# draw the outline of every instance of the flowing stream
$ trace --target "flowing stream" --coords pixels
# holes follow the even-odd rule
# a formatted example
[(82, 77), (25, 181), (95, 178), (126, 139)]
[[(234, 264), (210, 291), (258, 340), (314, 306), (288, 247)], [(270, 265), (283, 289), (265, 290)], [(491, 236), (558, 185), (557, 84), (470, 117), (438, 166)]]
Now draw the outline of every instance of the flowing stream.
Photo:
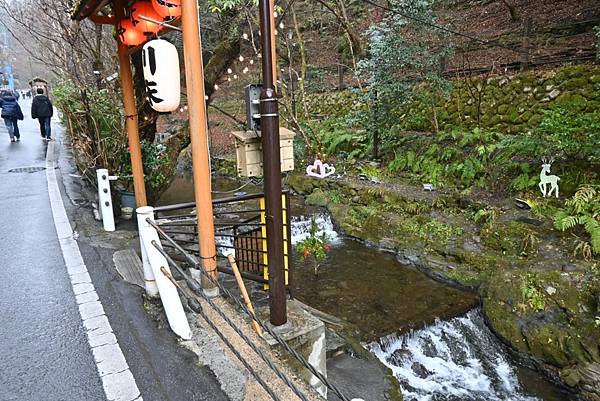
[[(301, 198), (292, 198), (292, 242), (296, 244), (307, 236), (313, 218), (331, 242), (332, 246), (316, 277), (313, 269), (294, 252), (292, 256), (293, 274), (292, 290), (298, 299), (318, 309), (344, 319), (360, 329), (367, 348), (391, 369), (402, 385), (405, 401), (567, 401), (573, 398), (548, 382), (537, 372), (521, 367), (514, 362), (504, 347), (484, 324), (476, 295), (447, 286), (430, 279), (420, 272), (398, 263), (393, 255), (381, 252), (338, 234), (328, 214), (319, 209), (305, 206)], [(167, 191), (159, 203), (166, 204), (193, 201), (192, 177), (180, 177), (173, 182), (172, 189)], [(239, 182), (218, 179), (212, 186), (221, 191), (237, 188)], [(224, 236), (220, 241), (222, 246), (226, 242)], [(219, 252), (226, 253), (226, 248), (221, 247)], [(244, 189), (255, 193), (256, 188)]]
[(368, 349), (390, 368), (402, 384), (405, 401), (427, 401), (434, 400), (463, 401), (514, 401), (563, 400), (568, 399), (567, 395), (549, 385), (544, 388), (544, 383), (535, 380), (522, 368), (517, 367), (508, 355), (503, 347), (485, 325), (480, 311), (476, 308), (463, 316), (444, 321), (438, 321), (432, 325), (400, 336), (394, 335), (387, 336), (367, 345)]

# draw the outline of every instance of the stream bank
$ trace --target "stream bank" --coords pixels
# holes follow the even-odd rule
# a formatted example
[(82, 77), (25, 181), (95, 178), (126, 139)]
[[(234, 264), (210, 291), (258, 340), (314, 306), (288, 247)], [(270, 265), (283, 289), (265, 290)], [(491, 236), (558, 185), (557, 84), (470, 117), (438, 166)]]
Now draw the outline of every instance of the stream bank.
[[(348, 179), (318, 179), (294, 174), (287, 182), (293, 190), (307, 197), (307, 203), (328, 208), (337, 226), (346, 234), (393, 253), (399, 262), (415, 267), (438, 280), (476, 289), (481, 297), (484, 318), (495, 334), (550, 379), (580, 394), (586, 400), (600, 401), (600, 329), (595, 319), (599, 311), (600, 275), (597, 265), (573, 258), (569, 251), (573, 240), (552, 230), (550, 222), (540, 220), (529, 211), (516, 209), (510, 200), (495, 200), (495, 207), (451, 193), (424, 192), (415, 187), (402, 191), (363, 181)], [(472, 215), (479, 210), (497, 210), (493, 219), (475, 222)]]

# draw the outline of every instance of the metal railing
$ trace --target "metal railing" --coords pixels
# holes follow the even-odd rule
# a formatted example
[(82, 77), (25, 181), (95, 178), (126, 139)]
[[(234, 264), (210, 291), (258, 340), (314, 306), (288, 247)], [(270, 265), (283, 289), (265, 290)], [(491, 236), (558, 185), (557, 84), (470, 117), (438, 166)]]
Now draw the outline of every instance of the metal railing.
[[(180, 286), (176, 287), (187, 301), (190, 308), (202, 316), (232, 350), (236, 356), (274, 400), (279, 401), (279, 399), (251, 366), (242, 357), (214, 326), (207, 317), (197, 299), (199, 297), (205, 300), (219, 315), (294, 393), (303, 401), (308, 401), (307, 397), (296, 386), (273, 362), (250, 338), (246, 336), (236, 324), (232, 322), (222, 310), (208, 297), (204, 293), (199, 283), (188, 275), (185, 271), (161, 246), (156, 240), (151, 244), (163, 255), (168, 262), (184, 279), (192, 294)], [(200, 262), (174, 239), (170, 237), (162, 227), (151, 219), (146, 219), (147, 224), (151, 225), (162, 239), (172, 246), (192, 266), (200, 271), (202, 275), (218, 288), (222, 294), (231, 300), (266, 332), (294, 358), (326, 387), (332, 391), (343, 401), (352, 401), (338, 388), (333, 384), (317, 369), (312, 365), (269, 326), (260, 320), (253, 311), (248, 308), (241, 300), (236, 297), (218, 281), (214, 279), (203, 270)], [(163, 274), (176, 284), (176, 282), (168, 272), (163, 270)]]
[[(261, 193), (213, 199), (213, 211), (215, 231), (215, 238), (217, 242), (217, 258), (225, 260), (229, 254), (234, 254), (241, 273), (244, 278), (266, 285), (268, 284), (268, 261), (266, 255), (266, 223), (264, 203), (264, 195)], [(186, 252), (199, 256), (197, 232), (197, 223), (196, 216), (193, 210), (196, 206), (195, 202), (188, 202), (154, 208), (156, 223), (168, 234), (173, 236)], [(285, 191), (283, 195), (284, 215), (284, 258), (286, 281), (288, 288), (292, 278), (292, 268), (289, 256), (291, 249), (291, 238), (289, 194)], [(218, 271), (232, 275), (234, 274), (225, 262), (217, 266)], [(172, 249), (173, 245), (165, 244), (167, 248)]]

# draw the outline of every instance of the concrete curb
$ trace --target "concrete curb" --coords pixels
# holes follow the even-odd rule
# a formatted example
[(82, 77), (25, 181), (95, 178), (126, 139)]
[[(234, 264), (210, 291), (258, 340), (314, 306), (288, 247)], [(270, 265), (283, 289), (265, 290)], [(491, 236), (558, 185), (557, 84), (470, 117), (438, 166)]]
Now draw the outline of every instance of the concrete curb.
[(87, 337), (106, 396), (109, 401), (143, 401), (139, 390), (108, 320), (90, 277), (76, 241), (63, 203), (55, 171), (54, 149), (56, 141), (48, 142), (46, 158), (46, 171), (51, 209), (63, 257), (72, 286)]

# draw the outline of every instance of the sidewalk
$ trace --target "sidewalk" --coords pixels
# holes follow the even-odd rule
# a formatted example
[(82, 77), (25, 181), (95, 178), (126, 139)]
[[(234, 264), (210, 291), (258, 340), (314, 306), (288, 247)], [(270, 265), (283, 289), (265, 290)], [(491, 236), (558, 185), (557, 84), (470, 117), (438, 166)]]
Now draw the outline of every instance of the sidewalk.
[[(74, 180), (69, 174), (77, 174), (69, 158), (60, 125), (54, 120), (52, 137), (56, 140), (48, 144), (40, 138), (38, 124), (29, 118), (30, 100), (20, 101), (26, 120), (20, 123), (21, 142), (11, 143), (3, 123), (0, 129), (0, 218), (4, 228), (0, 236), (0, 250), (3, 262), (0, 271), (0, 313), (2, 317), (0, 351), (2, 370), (0, 377), (0, 401), (37, 401), (154, 400), (158, 401), (227, 400), (211, 372), (197, 365), (194, 355), (178, 346), (172, 333), (166, 327), (157, 327), (144, 310), (142, 290), (125, 283), (118, 277), (112, 264), (112, 254), (117, 246), (112, 238), (104, 237), (92, 217), (91, 208), (75, 182), (63, 187), (63, 179)], [(24, 167), (45, 168), (47, 149), (55, 150), (56, 162), (48, 160), (49, 171), (27, 172), (9, 172), (10, 169)]]
[[(0, 358), (3, 364), (0, 379), (0, 400), (105, 400), (104, 392), (82, 323), (60, 247), (50, 207), (45, 169), (45, 156), (47, 144), (40, 139), (37, 122), (28, 118), (20, 124), (21, 142), (11, 143), (3, 123), (0, 129), (0, 221), (3, 227), (0, 237), (0, 250), (3, 262), (0, 271), (0, 315), (3, 323), (0, 330), (3, 340), (0, 344)], [(42, 171), (31, 173), (13, 173), (8, 170), (20, 167), (40, 167)], [(26, 114), (29, 107), (29, 102), (22, 101), (21, 105)]]

